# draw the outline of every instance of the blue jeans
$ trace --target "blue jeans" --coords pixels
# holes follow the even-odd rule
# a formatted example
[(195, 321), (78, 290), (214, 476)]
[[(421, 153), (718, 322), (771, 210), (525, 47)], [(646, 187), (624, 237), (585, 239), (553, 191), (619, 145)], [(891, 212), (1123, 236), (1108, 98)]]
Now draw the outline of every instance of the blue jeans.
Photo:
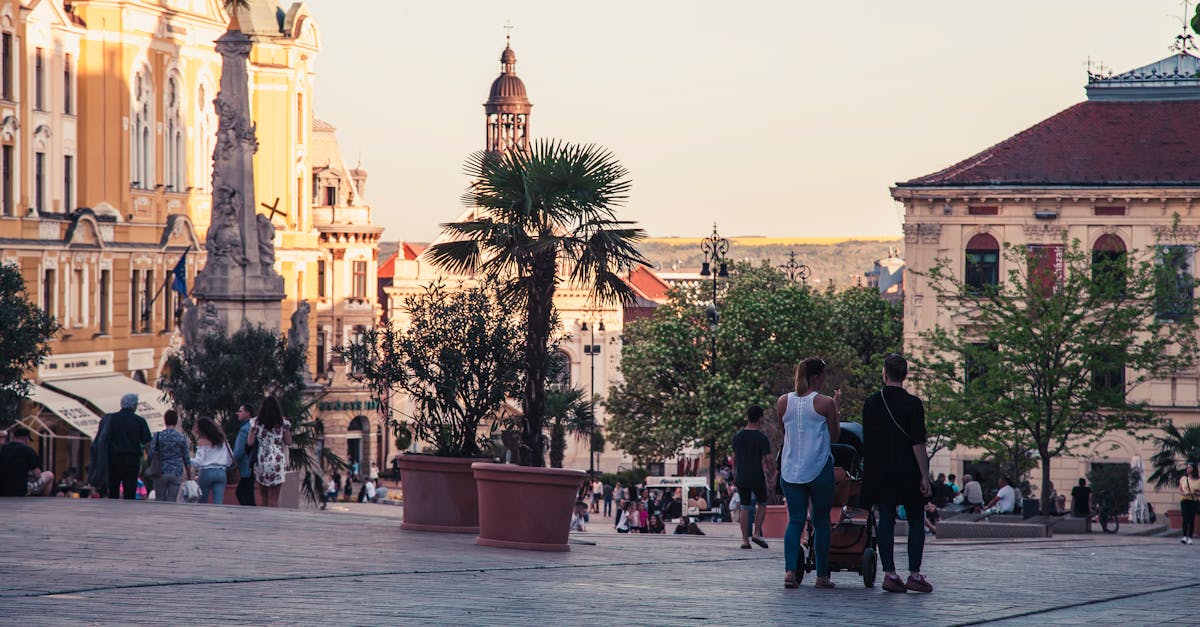
[[(924, 526), (924, 504), (919, 501), (903, 504), (906, 512), (908, 527), (908, 565), (911, 573), (919, 573), (922, 562), (925, 539)], [(896, 505), (877, 504), (878, 517), (877, 532), (878, 552), (884, 572), (895, 572), (894, 556)]]
[(818, 476), (808, 483), (795, 484), (780, 480), (781, 487), (788, 507), (788, 525), (784, 536), (785, 571), (798, 572), (800, 566), (799, 561), (800, 543), (804, 525), (808, 515), (808, 506), (811, 499), (813, 510), (813, 542), (817, 575), (821, 577), (829, 577), (830, 521), (829, 511), (832, 505), (835, 484), (832, 459), (830, 459)]
[(208, 503), (211, 494), (213, 504), (222, 504), (227, 480), (226, 477), (226, 470), (222, 467), (211, 467), (204, 468), (200, 471), (198, 483), (201, 490), (200, 503)]

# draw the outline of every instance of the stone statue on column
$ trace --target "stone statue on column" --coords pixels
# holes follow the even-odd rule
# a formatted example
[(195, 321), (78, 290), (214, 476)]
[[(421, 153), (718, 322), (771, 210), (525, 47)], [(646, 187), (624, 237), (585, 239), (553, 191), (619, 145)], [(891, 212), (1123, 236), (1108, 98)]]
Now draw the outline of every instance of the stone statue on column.
[(203, 305), (205, 314), (215, 310), (221, 329), (230, 333), (247, 324), (279, 330), (281, 322), (281, 302), (285, 296), (283, 278), (274, 269), (274, 229), (269, 220), (257, 213), (254, 186), (253, 157), (258, 148), (255, 125), (250, 118), (247, 63), (253, 41), (234, 26), (216, 41), (216, 51), (223, 57), (220, 90), (214, 103), (218, 118), (217, 143), (214, 152), (212, 213), (205, 244), (208, 254), (205, 266), (197, 273), (193, 294)]

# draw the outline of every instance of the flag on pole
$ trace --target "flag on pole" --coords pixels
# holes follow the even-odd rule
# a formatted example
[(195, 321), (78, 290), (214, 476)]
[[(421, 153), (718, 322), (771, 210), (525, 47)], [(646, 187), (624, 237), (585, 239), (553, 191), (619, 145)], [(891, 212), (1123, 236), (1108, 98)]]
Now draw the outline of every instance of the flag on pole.
[(184, 297), (187, 297), (186, 258), (189, 251), (185, 251), (173, 269), (174, 278), (172, 284), (171, 289), (179, 293)]

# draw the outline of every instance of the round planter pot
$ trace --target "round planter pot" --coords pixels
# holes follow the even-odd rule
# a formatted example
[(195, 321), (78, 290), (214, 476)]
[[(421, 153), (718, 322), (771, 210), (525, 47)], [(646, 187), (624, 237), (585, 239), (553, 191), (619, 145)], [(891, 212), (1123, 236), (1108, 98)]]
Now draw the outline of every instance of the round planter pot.
[(407, 530), (459, 533), (477, 533), (479, 529), (479, 505), (475, 480), (471, 465), (479, 460), (468, 458), (457, 458), (420, 455), (402, 455), (399, 461), (403, 494), (403, 521), (401, 528)]
[(765, 538), (783, 538), (788, 524), (788, 513), (786, 505), (766, 505), (767, 512), (764, 519), (763, 530), (763, 534)]
[(528, 550), (555, 551), (569, 551), (568, 539), (571, 516), (578, 489), (586, 474), (582, 471), (544, 468), (535, 468), (493, 463), (477, 462), (472, 467), (478, 491), (479, 519), (479, 535), (475, 543), (479, 545)]

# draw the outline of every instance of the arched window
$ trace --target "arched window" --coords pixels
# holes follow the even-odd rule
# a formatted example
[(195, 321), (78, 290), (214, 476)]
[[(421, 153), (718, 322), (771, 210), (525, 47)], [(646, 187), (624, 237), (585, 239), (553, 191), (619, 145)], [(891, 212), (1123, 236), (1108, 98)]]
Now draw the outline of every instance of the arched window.
[(968, 287), (977, 289), (998, 284), (999, 251), (1000, 247), (996, 239), (988, 234), (982, 233), (974, 236), (968, 241), (965, 252), (966, 271), (965, 276), (965, 283)]
[(547, 374), (548, 382), (551, 386), (565, 388), (571, 386), (571, 360), (569, 355), (560, 351), (552, 355)]
[(211, 182), (217, 122), (214, 106), (212, 101), (215, 95), (207, 83), (203, 83), (198, 87), (197, 98), (197, 115), (194, 136), (195, 155), (194, 160), (193, 187), (205, 190), (211, 190)]
[(1115, 295), (1123, 294), (1126, 287), (1126, 245), (1119, 236), (1112, 234), (1106, 234), (1098, 238), (1093, 246), (1092, 255), (1092, 278), (1095, 288), (1100, 292)]
[(134, 74), (132, 108), (130, 119), (131, 143), (131, 186), (140, 189), (154, 189), (153, 137), (152, 133), (153, 119), (153, 91), (148, 68), (144, 67)]
[(178, 74), (172, 74), (168, 79), (164, 97), (165, 126), (164, 143), (164, 162), (165, 184), (167, 191), (178, 192), (186, 192), (186, 160), (184, 150), (184, 130), (181, 113), (181, 98), (182, 94), (181, 83)]

